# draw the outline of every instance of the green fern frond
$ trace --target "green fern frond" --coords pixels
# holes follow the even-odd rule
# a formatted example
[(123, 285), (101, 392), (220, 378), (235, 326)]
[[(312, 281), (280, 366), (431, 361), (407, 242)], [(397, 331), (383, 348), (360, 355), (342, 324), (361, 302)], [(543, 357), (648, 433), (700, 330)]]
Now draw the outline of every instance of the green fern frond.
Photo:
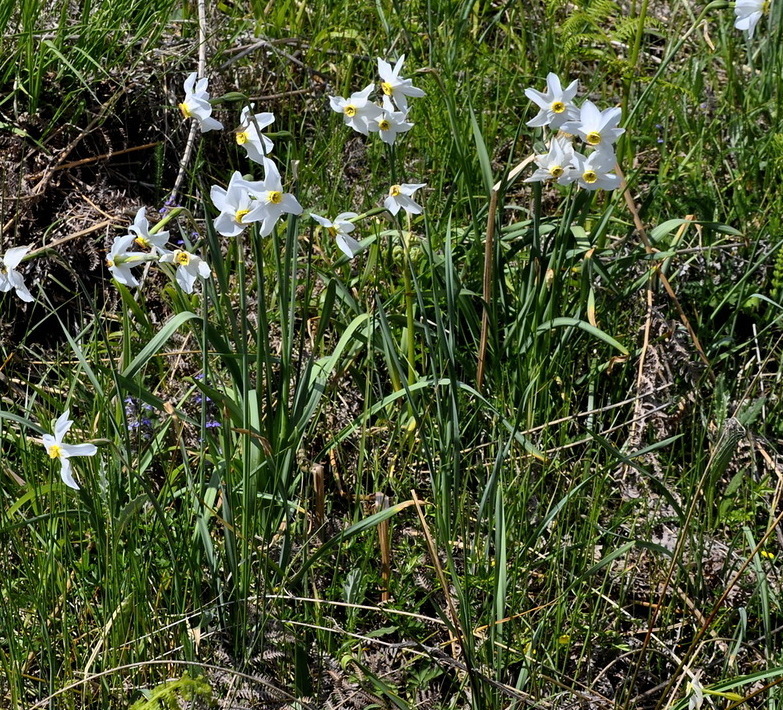
[(131, 706), (131, 710), (179, 710), (180, 706), (179, 700), (191, 701), (198, 700), (208, 705), (212, 705), (212, 689), (207, 680), (202, 675), (192, 679), (187, 671), (182, 677), (176, 680), (164, 682), (147, 693), (147, 697), (139, 700)]

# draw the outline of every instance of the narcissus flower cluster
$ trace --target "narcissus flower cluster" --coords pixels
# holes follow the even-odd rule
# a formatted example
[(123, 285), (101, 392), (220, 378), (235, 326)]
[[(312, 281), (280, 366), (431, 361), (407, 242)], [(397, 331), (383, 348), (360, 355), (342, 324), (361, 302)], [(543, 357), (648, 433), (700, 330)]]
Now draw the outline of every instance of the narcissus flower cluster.
[[(547, 89), (544, 93), (529, 87), (524, 93), (539, 107), (539, 113), (526, 124), (532, 127), (549, 127), (560, 132), (550, 139), (548, 152), (534, 158), (538, 169), (524, 182), (554, 181), (562, 185), (574, 183), (587, 190), (612, 190), (619, 186), (621, 179), (613, 172), (617, 163), (613, 146), (626, 129), (618, 128), (621, 118), (621, 108), (600, 109), (592, 102), (586, 99), (579, 108), (573, 103), (579, 87), (576, 79), (563, 89), (559, 78), (553, 72), (547, 75)], [(576, 151), (573, 142), (575, 137), (579, 138), (587, 149), (593, 149), (588, 155)]]
[(377, 58), (380, 81), (379, 88), (380, 104), (371, 102), (369, 97), (375, 89), (375, 84), (370, 84), (361, 91), (353, 93), (349, 98), (334, 96), (329, 97), (331, 108), (342, 115), (345, 125), (366, 136), (370, 133), (377, 133), (386, 144), (393, 145), (399, 134), (409, 131), (414, 125), (408, 121), (408, 97), (424, 97), (426, 92), (414, 86), (411, 79), (405, 79), (400, 76), (405, 57), (403, 54), (393, 67), (381, 58)]

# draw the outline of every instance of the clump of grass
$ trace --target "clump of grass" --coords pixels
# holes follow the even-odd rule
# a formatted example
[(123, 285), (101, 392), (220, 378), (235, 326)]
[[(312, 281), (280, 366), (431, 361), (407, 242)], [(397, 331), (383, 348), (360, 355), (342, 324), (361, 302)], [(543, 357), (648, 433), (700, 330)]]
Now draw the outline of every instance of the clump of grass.
[[(470, 2), (350, 6), (334, 2), (218, 7), (210, 14), (213, 86), (222, 86), (212, 111), (230, 131), (200, 136), (179, 206), (163, 206), (172, 246), (204, 256), (212, 271), (192, 293), (150, 257), (138, 289), (76, 275), (80, 288), (65, 305), (49, 296), (52, 283), (34, 281), (36, 260), (66, 258), (56, 244), (19, 267), (58, 336), (44, 349), (30, 338), (0, 342), (2, 362), (0, 558), (0, 691), (9, 707), (145, 706), (212, 689), (221, 708), (243, 702), (291, 707), (509, 707), (524, 704), (664, 707), (777, 698), (779, 585), (773, 541), (779, 522), (776, 438), (781, 427), (774, 365), (780, 355), (778, 184), (765, 178), (762, 164), (775, 165), (783, 8), (777, 6), (752, 43), (733, 31), (724, 3), (712, 3), (695, 17), (686, 4), (639, 3), (625, 19), (614, 3), (546, 3), (539, 9)], [(18, 28), (5, 70), (34, 110), (78, 117), (77, 105), (101, 74), (95, 60), (109, 49), (122, 73), (156, 44), (176, 6), (99, 5), (79, 19), (59, 5), (51, 55), (31, 56), (36, 4), (25, 3), (0, 21)], [(622, 106), (626, 131), (617, 148), (625, 183), (612, 193), (521, 182), (551, 136), (530, 128), (526, 87), (540, 88), (548, 71), (579, 78), (595, 104)], [(209, 186), (227, 183), (233, 169), (261, 174), (234, 145), (239, 109), (252, 97), (277, 113), (275, 155), (286, 185), (309, 210), (330, 216), (354, 210), (363, 252), (349, 261), (327, 230), (291, 214), (264, 238), (255, 225), (236, 238), (218, 235)], [(351, 133), (325, 97), (351, 94), (373, 79), (376, 58), (402, 55), (427, 96), (411, 104), (412, 128), (393, 148)], [(73, 440), (95, 442), (100, 454), (74, 461), (80, 491), (65, 489), (39, 440), (67, 406), (74, 421)], [(424, 182), (422, 214), (390, 216), (381, 206), (392, 184)], [(76, 83), (61, 106), (47, 92), (46, 73), (54, 68)], [(10, 292), (0, 302), (4, 319), (25, 317)], [(200, 665), (207, 678), (183, 677), (178, 665)], [(189, 68), (160, 78), (178, 88)], [(159, 177), (177, 174), (161, 152)], [(135, 17), (141, 46), (126, 38)], [(127, 689), (158, 687), (141, 699)]]

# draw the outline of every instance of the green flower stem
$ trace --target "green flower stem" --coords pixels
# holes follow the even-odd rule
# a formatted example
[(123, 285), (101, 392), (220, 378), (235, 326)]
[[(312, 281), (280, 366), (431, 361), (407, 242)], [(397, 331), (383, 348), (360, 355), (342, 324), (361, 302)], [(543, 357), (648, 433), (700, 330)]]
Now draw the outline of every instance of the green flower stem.
[(406, 213), (406, 220), (407, 232), (401, 232), (404, 254), (403, 276), (404, 282), (406, 311), (407, 333), (408, 384), (414, 384), (417, 379), (415, 365), (416, 358), (414, 324), (414, 293), (412, 279), (412, 262), (410, 256), (409, 238), (411, 234), (411, 219), (410, 214)]
[(158, 222), (149, 229), (149, 234), (155, 234), (162, 230), (173, 218), (184, 212), (188, 214), (192, 218), (191, 212), (184, 207), (175, 207), (169, 212)]

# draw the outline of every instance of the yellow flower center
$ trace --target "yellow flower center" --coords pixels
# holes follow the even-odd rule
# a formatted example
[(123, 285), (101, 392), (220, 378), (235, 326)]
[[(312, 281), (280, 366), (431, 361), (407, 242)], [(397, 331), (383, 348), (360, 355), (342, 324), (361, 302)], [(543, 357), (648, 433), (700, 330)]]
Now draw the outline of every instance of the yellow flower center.
[(235, 214), (235, 220), (236, 222), (241, 224), (245, 215), (246, 215), (251, 211), (246, 209), (244, 210), (238, 210)]
[(107, 256), (106, 261), (109, 268), (115, 267), (115, 263), (114, 260)]
[(184, 118), (188, 119), (193, 117), (193, 115), (186, 103), (182, 103), (178, 104), (178, 108), (179, 108)]
[(137, 236), (133, 242), (144, 248), (148, 248), (151, 246), (151, 242), (145, 237), (141, 236)]
[(356, 107), (350, 104), (345, 106), (343, 110), (344, 114), (348, 116), (349, 117), (353, 117), (356, 115), (357, 111)]
[(272, 204), (280, 204), (283, 197), (283, 193), (279, 191), (268, 191), (268, 201)]
[(62, 449), (58, 444), (54, 444), (49, 446), (47, 450), (48, 455), (52, 459), (60, 458), (62, 455)]
[(592, 184), (597, 181), (598, 177), (595, 171), (591, 170), (588, 170), (583, 173), (583, 180), (588, 184)]
[(191, 259), (191, 255), (189, 253), (182, 251), (177, 251), (174, 258), (174, 262), (178, 265), (184, 266), (188, 265)]
[(380, 129), (385, 131), (390, 129), (391, 127), (391, 123), (385, 118), (378, 122), (378, 124)]
[(562, 101), (555, 101), (551, 104), (550, 108), (552, 112), (559, 114), (565, 111), (566, 107)]
[(382, 82), (381, 84), (381, 88), (384, 94), (388, 96), (392, 96), (393, 90), (391, 84), (387, 82)]
[(332, 225), (332, 226), (327, 227), (327, 230), (331, 237), (333, 237), (333, 238), (337, 236), (338, 232), (337, 228)]
[(564, 171), (563, 167), (559, 165), (554, 165), (549, 168), (550, 173), (554, 178), (558, 178), (563, 175)]
[(236, 143), (240, 145), (245, 144), (249, 140), (249, 136), (247, 131), (243, 131), (236, 134)]
[(596, 131), (592, 131), (586, 134), (585, 140), (589, 145), (593, 146), (598, 145), (601, 141), (601, 134)]
[(389, 195), (393, 197), (399, 196), (401, 193), (401, 186), (399, 185), (392, 185), (389, 191)]
[(0, 274), (4, 274), (3, 275), (7, 274), (9, 270), (8, 269), (5, 264), (1, 261), (0, 262)]

